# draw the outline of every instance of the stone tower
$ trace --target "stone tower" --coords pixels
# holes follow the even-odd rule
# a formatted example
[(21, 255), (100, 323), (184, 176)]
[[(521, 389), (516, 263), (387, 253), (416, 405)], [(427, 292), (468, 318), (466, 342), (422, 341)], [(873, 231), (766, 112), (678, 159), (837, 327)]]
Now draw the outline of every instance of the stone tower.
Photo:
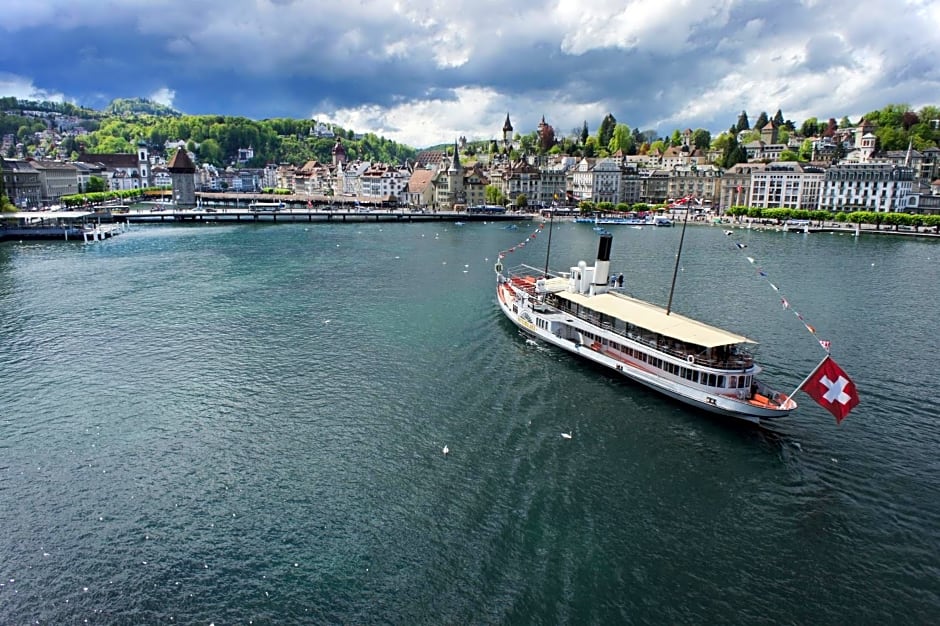
[(508, 151), (509, 146), (512, 140), (512, 136), (513, 128), (510, 121), (508, 112), (502, 131), (503, 131), (503, 147)]
[(341, 139), (338, 136), (336, 142), (331, 151), (333, 164), (335, 167), (340, 167), (347, 162), (347, 155)]
[(455, 139), (453, 157), (447, 171), (448, 184), (450, 191), (451, 205), (466, 204), (466, 195), (464, 187), (464, 176), (462, 167), (459, 159), (458, 144)]
[(137, 143), (138, 163), (138, 167), (140, 178), (141, 188), (150, 186), (150, 172), (149, 153), (145, 142), (141, 141)]
[(174, 202), (179, 209), (193, 208), (196, 206), (195, 185), (195, 173), (196, 169), (185, 148), (179, 148), (168, 164), (172, 185)]

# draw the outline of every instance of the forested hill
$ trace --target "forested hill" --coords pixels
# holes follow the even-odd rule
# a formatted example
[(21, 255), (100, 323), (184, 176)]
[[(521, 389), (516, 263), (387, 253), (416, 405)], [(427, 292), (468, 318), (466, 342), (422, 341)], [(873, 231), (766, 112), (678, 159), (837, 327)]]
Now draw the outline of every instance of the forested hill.
[(183, 114), (170, 107), (147, 99), (139, 98), (131, 98), (129, 99), (113, 99), (104, 110), (104, 115), (109, 116), (147, 115), (162, 116), (170, 116), (177, 117)]
[(359, 159), (389, 163), (400, 163), (415, 157), (416, 151), (412, 148), (369, 133), (359, 137), (352, 131), (333, 126), (331, 130), (336, 136), (319, 136), (315, 133), (317, 121), (281, 118), (257, 121), (242, 117), (220, 116), (188, 116), (171, 117), (148, 115), (106, 117), (97, 129), (80, 139), (87, 151), (93, 153), (133, 152), (138, 141), (142, 140), (153, 150), (162, 150), (167, 141), (184, 141), (200, 162), (221, 166), (230, 164), (237, 158), (239, 149), (252, 148), (255, 156), (246, 164), (250, 167), (261, 167), (268, 163), (288, 163), (299, 165), (313, 159), (330, 163), (337, 136), (341, 137), (349, 160)]
[[(255, 156), (245, 164), (250, 167), (262, 167), (268, 163), (287, 163), (298, 165), (314, 159), (327, 163), (332, 161), (332, 153), (337, 137), (341, 138), (349, 160), (359, 159), (376, 162), (399, 164), (416, 157), (416, 149), (370, 133), (362, 135), (334, 125), (318, 127), (317, 121), (280, 118), (257, 121), (242, 117), (214, 115), (184, 115), (160, 104), (140, 99), (115, 100), (102, 112), (65, 103), (24, 101), (13, 98), (0, 98), (0, 135), (14, 134), (31, 156), (39, 146), (50, 156), (49, 143), (55, 143), (60, 158), (74, 156), (83, 150), (90, 153), (135, 153), (138, 142), (144, 142), (153, 154), (166, 154), (166, 142), (183, 141), (202, 163), (224, 166), (234, 163), (240, 149), (252, 148)], [(38, 137), (44, 128), (55, 132), (54, 139)], [(88, 134), (76, 134), (76, 128), (86, 129)]]

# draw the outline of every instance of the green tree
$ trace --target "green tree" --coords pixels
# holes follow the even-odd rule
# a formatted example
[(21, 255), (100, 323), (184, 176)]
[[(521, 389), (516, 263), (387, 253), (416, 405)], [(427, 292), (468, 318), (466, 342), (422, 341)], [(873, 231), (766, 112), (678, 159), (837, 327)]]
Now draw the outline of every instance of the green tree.
[(759, 116), (756, 122), (755, 121), (754, 129), (758, 131), (762, 129), (768, 124), (769, 120), (767, 113), (762, 111)]
[(816, 135), (818, 131), (818, 119), (814, 117), (810, 117), (804, 121), (800, 129), (800, 134), (804, 137), (812, 137)]
[(781, 109), (778, 109), (773, 118), (773, 121), (776, 127), (780, 128), (780, 127), (784, 126), (785, 122)]
[(813, 151), (813, 141), (807, 137), (802, 143), (798, 154), (800, 161), (808, 161), (812, 159)]
[(721, 158), (721, 166), (725, 168), (729, 168), (738, 163), (747, 162), (747, 157), (746, 152), (733, 134), (729, 134), (729, 137), (725, 145), (724, 151)]
[(2, 164), (0, 164), (0, 212), (16, 212), (16, 207), (10, 200), (6, 194), (4, 180), (2, 173)]
[(634, 137), (629, 126), (625, 124), (618, 123), (615, 128), (612, 137), (608, 146), (609, 152), (612, 154), (620, 150), (627, 154), (635, 153), (635, 148)]
[(92, 175), (89, 179), (85, 191), (89, 193), (99, 192), (103, 192), (107, 190), (106, 182), (102, 177)]
[(742, 111), (738, 118), (735, 128), (737, 132), (751, 129), (750, 128), (748, 117), (746, 111)]
[(600, 147), (604, 147), (608, 146), (612, 137), (617, 124), (616, 120), (612, 114), (608, 113), (603, 119), (597, 133), (597, 145)]
[(486, 204), (491, 205), (504, 206), (505, 202), (504, 196), (500, 188), (495, 185), (491, 184), (484, 187), (484, 197)]
[(579, 136), (581, 145), (585, 145), (589, 136), (588, 126), (586, 121), (584, 121), (581, 131)]
[(799, 155), (798, 153), (788, 149), (784, 149), (780, 154), (779, 159), (781, 161), (799, 161)]
[(198, 156), (200, 161), (218, 166), (223, 165), (223, 155), (222, 148), (215, 139), (209, 138), (200, 143), (198, 151)]
[(135, 148), (131, 144), (128, 140), (121, 136), (107, 136), (102, 138), (100, 142), (89, 152), (105, 154), (132, 154), (136, 152)]
[(675, 129), (670, 137), (670, 145), (674, 147), (681, 146), (682, 144), (682, 137), (678, 129)]
[(711, 141), (711, 134), (707, 129), (698, 128), (693, 132), (692, 141), (694, 147), (706, 150), (710, 147)]
[(592, 136), (588, 138), (582, 150), (583, 156), (588, 158), (595, 157), (599, 151), (597, 143), (597, 138)]
[(520, 194), (516, 198), (515, 203), (516, 209), (522, 209), (528, 206), (527, 196), (524, 194)]

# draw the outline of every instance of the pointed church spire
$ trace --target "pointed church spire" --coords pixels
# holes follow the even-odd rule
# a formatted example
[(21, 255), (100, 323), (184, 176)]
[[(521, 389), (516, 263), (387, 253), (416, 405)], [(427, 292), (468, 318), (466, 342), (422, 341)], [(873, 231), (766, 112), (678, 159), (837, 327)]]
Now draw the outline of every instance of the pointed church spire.
[(454, 142), (454, 147), (453, 156), (449, 170), (451, 171), (458, 172), (461, 170), (461, 166), (459, 158), (458, 147), (458, 143), (456, 138)]

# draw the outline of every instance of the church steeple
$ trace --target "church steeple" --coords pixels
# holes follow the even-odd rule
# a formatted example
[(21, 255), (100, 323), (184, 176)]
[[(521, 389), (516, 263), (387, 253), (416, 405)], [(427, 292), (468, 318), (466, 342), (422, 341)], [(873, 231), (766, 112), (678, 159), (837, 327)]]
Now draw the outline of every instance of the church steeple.
[(458, 143), (456, 138), (454, 142), (454, 147), (453, 156), (449, 170), (453, 172), (461, 172), (461, 166), (458, 151)]

